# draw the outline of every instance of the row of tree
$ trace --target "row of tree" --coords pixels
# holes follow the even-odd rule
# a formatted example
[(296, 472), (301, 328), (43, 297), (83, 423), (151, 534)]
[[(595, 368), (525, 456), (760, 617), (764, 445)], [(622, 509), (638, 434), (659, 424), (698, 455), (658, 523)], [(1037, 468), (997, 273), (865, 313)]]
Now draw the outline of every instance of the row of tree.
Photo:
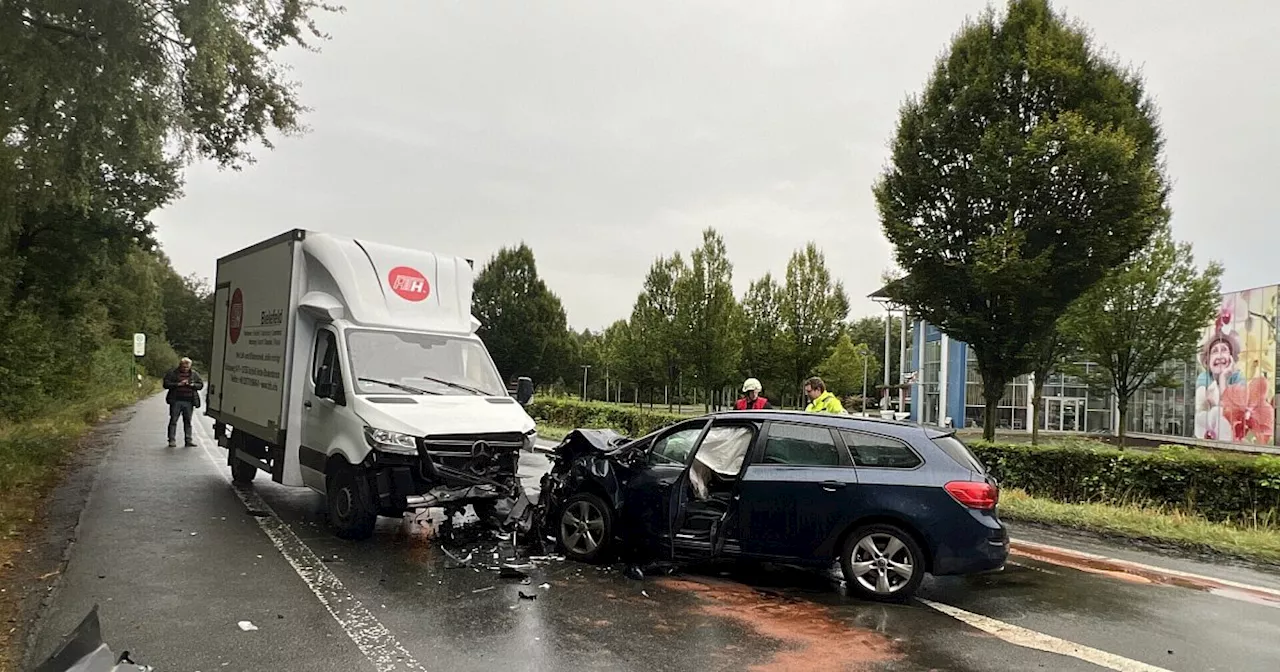
[(996, 408), (1008, 382), (1029, 372), (1042, 380), (1066, 361), (1086, 359), (1099, 365), (1118, 402), (1122, 439), (1132, 394), (1153, 382), (1164, 363), (1191, 357), (1199, 330), (1208, 322), (1219, 291), (1220, 266), (1197, 269), (1189, 246), (1175, 242), (1169, 228), (1169, 181), (1163, 161), (1163, 143), (1155, 109), (1137, 73), (1118, 64), (1093, 44), (1085, 28), (1055, 12), (1047, 0), (1011, 0), (1001, 17), (991, 10), (964, 26), (939, 61), (923, 92), (903, 104), (888, 168), (874, 188), (884, 230), (906, 275), (890, 289), (900, 305), (972, 347), (983, 383), (985, 436), (994, 437)]
[(128, 339), (135, 331), (149, 334), (150, 372), (175, 364), (174, 348), (197, 359), (208, 359), (211, 310), (208, 288), (199, 279), (178, 277), (158, 248), (149, 214), (180, 195), (182, 170), (188, 161), (202, 157), (228, 168), (250, 162), (248, 147), (269, 142), (268, 133), (297, 131), (300, 107), (291, 81), (270, 58), (278, 49), (320, 38), (310, 16), (325, 8), (311, 0), (282, 3), (224, 0), (194, 3), (179, 0), (66, 2), (15, 0), (0, 3), (0, 182), (0, 419), (19, 418), (129, 382), (131, 357)]
[[(849, 300), (841, 283), (833, 280), (821, 251), (812, 243), (792, 255), (781, 283), (769, 274), (751, 282), (742, 298), (733, 292), (733, 268), (721, 235), (707, 228), (700, 246), (686, 255), (676, 252), (653, 261), (629, 316), (600, 331), (570, 331), (560, 300), (538, 276), (533, 251), (525, 245), (499, 251), (479, 272), (475, 286), (474, 310), (482, 325), (480, 332), (504, 376), (528, 375), (543, 386), (558, 384), (570, 390), (582, 390), (593, 398), (664, 399), (669, 405), (695, 399), (706, 406), (724, 398), (748, 376), (762, 380), (767, 394), (786, 395), (795, 404), (803, 379), (820, 374), (841, 395), (861, 394), (865, 378), (870, 391), (880, 390), (885, 319), (870, 317), (848, 323)], [(900, 363), (896, 346), (890, 354), (891, 378), (896, 384)], [(892, 323), (895, 344), (900, 322)]]

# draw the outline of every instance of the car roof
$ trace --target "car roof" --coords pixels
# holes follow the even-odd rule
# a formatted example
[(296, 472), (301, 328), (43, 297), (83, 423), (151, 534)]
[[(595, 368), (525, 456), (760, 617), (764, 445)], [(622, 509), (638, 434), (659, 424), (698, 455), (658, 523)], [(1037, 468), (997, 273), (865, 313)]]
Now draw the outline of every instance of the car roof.
[(936, 438), (953, 434), (953, 429), (922, 425), (918, 423), (863, 416), (772, 409), (770, 410), (749, 410), (745, 411), (729, 410), (715, 412), (699, 417), (715, 419), (774, 420), (799, 421), (804, 423), (846, 429), (902, 435), (923, 433), (930, 438)]

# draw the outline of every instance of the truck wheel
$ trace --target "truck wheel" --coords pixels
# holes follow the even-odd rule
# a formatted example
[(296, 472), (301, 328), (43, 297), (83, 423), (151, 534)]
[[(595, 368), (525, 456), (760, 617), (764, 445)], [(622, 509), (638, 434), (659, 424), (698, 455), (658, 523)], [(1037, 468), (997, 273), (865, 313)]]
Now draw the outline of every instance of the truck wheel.
[(366, 539), (372, 536), (376, 523), (377, 513), (368, 495), (368, 487), (362, 487), (360, 480), (363, 476), (362, 470), (344, 463), (333, 468), (326, 481), (326, 496), (329, 521), (340, 538), (358, 540)]
[(248, 484), (252, 482), (255, 476), (258, 471), (257, 467), (237, 458), (233, 455), (231, 461), (231, 470), (233, 483), (240, 484)]

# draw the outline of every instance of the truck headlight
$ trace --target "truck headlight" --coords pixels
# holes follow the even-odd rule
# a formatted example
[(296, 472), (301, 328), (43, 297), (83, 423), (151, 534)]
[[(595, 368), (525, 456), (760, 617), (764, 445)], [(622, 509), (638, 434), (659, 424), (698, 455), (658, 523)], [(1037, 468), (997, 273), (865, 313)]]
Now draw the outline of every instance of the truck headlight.
[(365, 438), (370, 447), (379, 451), (398, 454), (417, 455), (417, 439), (411, 435), (392, 431), (365, 427)]

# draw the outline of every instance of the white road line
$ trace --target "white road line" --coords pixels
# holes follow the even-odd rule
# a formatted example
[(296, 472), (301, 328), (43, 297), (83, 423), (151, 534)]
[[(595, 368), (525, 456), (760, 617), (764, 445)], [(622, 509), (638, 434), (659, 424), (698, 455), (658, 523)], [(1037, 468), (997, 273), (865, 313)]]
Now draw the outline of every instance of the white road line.
[(1007, 623), (951, 606), (921, 598), (915, 598), (927, 606), (1005, 641), (1019, 646), (1071, 657), (1119, 672), (1171, 672), (1170, 670), (1120, 656)]
[[(257, 522), (276, 548), (324, 606), (347, 635), (379, 672), (427, 672), (378, 619), (357, 599), (353, 596), (315, 553), (277, 516), (272, 508), (253, 490), (231, 486), (248, 510), (268, 514), (256, 516)], [(218, 473), (230, 484), (230, 477), (226, 470), (225, 461), (220, 462), (210, 450), (209, 445), (216, 445), (210, 430), (203, 422), (199, 422), (197, 442)]]

